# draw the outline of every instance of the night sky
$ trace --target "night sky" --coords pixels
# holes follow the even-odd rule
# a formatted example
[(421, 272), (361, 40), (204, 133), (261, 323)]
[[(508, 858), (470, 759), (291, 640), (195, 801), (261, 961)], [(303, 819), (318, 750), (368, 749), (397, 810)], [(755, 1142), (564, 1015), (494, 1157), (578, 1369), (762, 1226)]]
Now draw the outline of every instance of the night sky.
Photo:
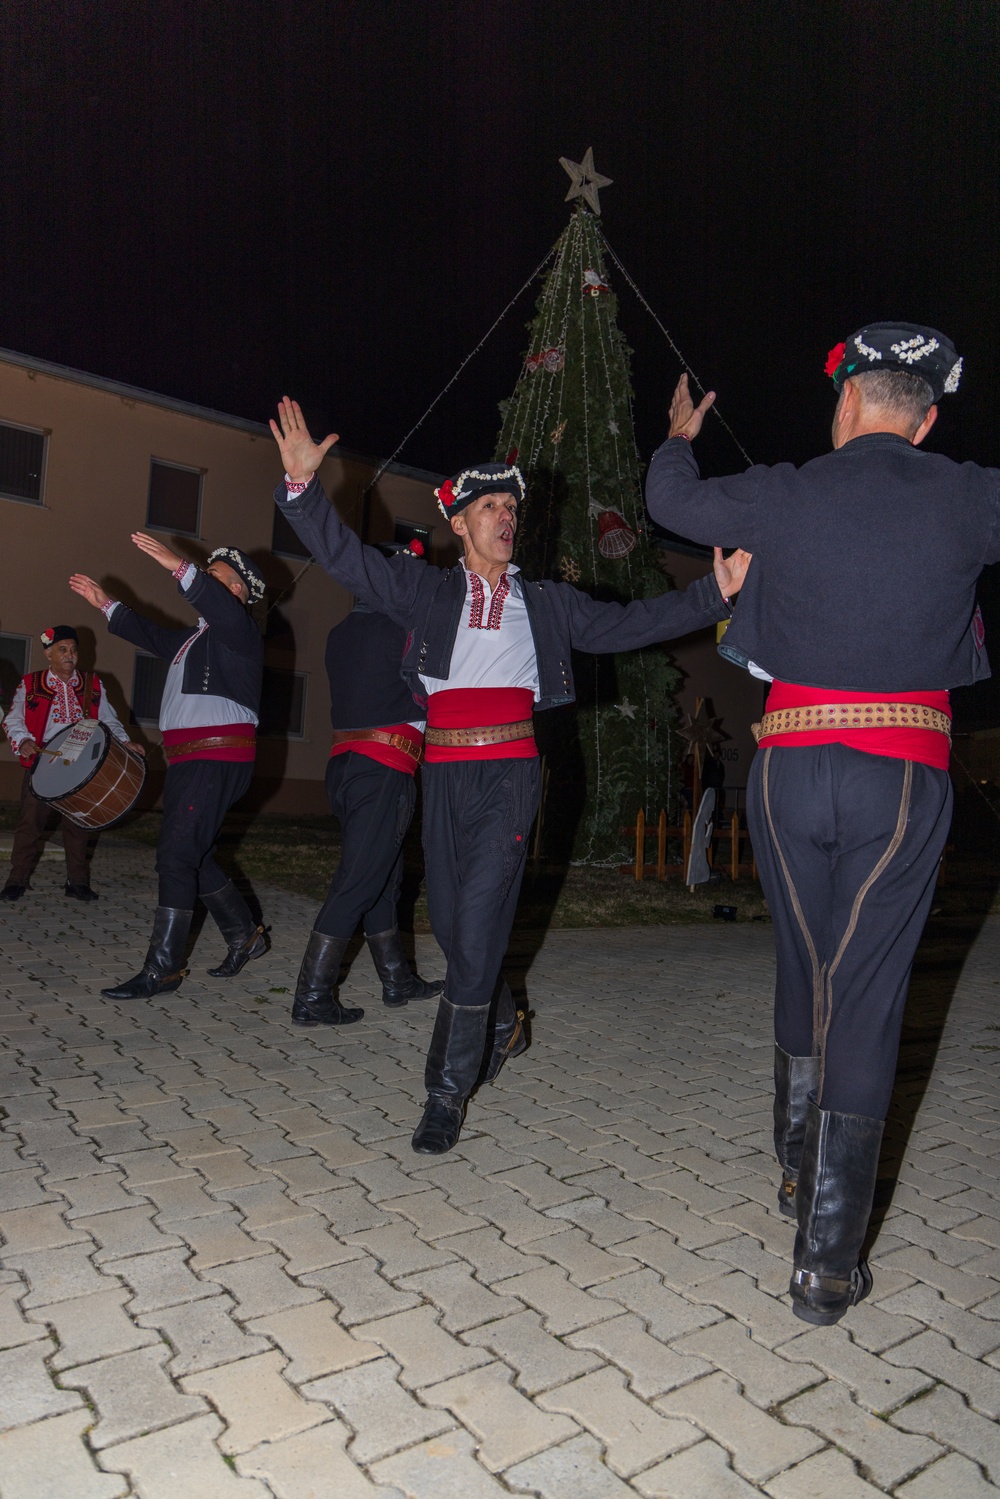
[[(842, 0), (842, 4), (665, 0), (565, 5), (555, 0), (440, 0), (436, 4), (303, 0), (6, 0), (3, 24), (3, 209), (0, 345), (261, 421), (286, 389), (358, 453), (390, 453), (560, 233), (569, 211), (560, 154), (579, 160), (588, 145), (614, 186), (602, 194), (605, 233), (756, 460), (804, 459), (827, 446), (832, 394), (820, 371), (828, 348), (865, 320), (893, 317), (928, 322), (949, 332), (966, 358), (966, 388), (946, 409), (932, 442), (953, 455), (997, 463), (998, 49), (996, 4)], [(496, 404), (514, 385), (535, 294), (525, 296), (400, 460), (444, 472), (491, 451), (498, 426)], [(638, 438), (644, 457), (655, 447), (678, 366), (659, 333), (617, 277), (622, 322), (635, 351)], [(743, 465), (716, 423), (700, 452), (714, 472)]]

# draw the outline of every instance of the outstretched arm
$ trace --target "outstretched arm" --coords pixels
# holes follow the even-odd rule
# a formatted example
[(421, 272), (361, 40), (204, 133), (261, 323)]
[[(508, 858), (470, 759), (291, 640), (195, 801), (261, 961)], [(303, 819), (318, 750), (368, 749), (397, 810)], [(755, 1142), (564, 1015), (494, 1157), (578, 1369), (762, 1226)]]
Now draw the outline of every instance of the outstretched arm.
[(283, 481), (275, 491), (275, 501), (313, 557), (333, 577), (356, 596), (400, 624), (409, 625), (425, 563), (397, 566), (377, 549), (363, 544), (355, 533), (343, 524), (323, 490), (315, 470), (337, 437), (332, 434), (320, 444), (314, 443), (306, 429), (299, 406), (285, 397), (279, 405), (279, 425), (272, 420), (270, 424), (284, 462), (288, 479), (295, 485), (306, 483), (306, 489), (292, 492)]
[(684, 591), (671, 590), (655, 597), (638, 599), (626, 604), (598, 601), (567, 584), (557, 585), (565, 601), (573, 648), (597, 654), (613, 653), (639, 648), (693, 632), (730, 617), (730, 609), (723, 597), (716, 576), (709, 574), (693, 583)]

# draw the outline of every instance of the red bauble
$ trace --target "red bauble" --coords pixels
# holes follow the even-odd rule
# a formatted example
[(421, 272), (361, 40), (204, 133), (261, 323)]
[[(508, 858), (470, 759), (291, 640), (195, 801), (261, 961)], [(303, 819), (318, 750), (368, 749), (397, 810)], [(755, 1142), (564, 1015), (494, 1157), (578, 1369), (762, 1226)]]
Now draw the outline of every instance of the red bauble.
[(599, 530), (598, 549), (601, 555), (607, 560), (619, 560), (627, 556), (637, 544), (638, 536), (627, 524), (622, 516), (614, 510), (604, 510), (598, 517)]

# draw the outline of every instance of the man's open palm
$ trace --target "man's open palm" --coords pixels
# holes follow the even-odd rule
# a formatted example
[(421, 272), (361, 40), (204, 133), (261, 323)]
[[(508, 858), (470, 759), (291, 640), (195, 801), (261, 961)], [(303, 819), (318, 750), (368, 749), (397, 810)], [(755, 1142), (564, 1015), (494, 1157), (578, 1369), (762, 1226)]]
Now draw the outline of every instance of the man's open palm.
[(305, 424), (300, 405), (284, 396), (278, 405), (278, 424), (272, 419), (269, 424), (280, 450), (287, 475), (296, 482), (308, 481), (318, 469), (330, 448), (339, 440), (338, 434), (329, 434), (321, 444), (316, 444), (311, 437)]

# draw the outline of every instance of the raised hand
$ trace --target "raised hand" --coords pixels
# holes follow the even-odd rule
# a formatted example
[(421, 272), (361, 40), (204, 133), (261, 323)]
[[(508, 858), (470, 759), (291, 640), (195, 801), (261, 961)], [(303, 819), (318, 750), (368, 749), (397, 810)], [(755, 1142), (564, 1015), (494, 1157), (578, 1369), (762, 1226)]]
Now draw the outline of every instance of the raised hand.
[(753, 555), (744, 549), (737, 549), (728, 558), (724, 558), (722, 548), (715, 546), (713, 568), (717, 583), (724, 598), (730, 598), (739, 592), (743, 585)]
[(305, 424), (300, 406), (286, 396), (281, 399), (278, 408), (278, 419), (280, 426), (272, 419), (269, 424), (280, 450), (286, 473), (295, 482), (309, 481), (317, 470), (331, 447), (340, 439), (338, 434), (330, 434), (319, 445), (313, 441)]
[(131, 538), (132, 542), (144, 553), (163, 567), (172, 572), (176, 570), (184, 560), (159, 541), (143, 533), (132, 533)]
[(92, 578), (82, 574), (73, 574), (69, 580), (69, 585), (73, 591), (83, 598), (94, 608), (101, 609), (109, 602), (109, 597)]
[(696, 408), (689, 391), (688, 375), (684, 372), (681, 376), (672, 398), (669, 410), (670, 424), (668, 438), (684, 436), (692, 439), (697, 436), (701, 429), (704, 417), (715, 400), (715, 391), (708, 392)]

